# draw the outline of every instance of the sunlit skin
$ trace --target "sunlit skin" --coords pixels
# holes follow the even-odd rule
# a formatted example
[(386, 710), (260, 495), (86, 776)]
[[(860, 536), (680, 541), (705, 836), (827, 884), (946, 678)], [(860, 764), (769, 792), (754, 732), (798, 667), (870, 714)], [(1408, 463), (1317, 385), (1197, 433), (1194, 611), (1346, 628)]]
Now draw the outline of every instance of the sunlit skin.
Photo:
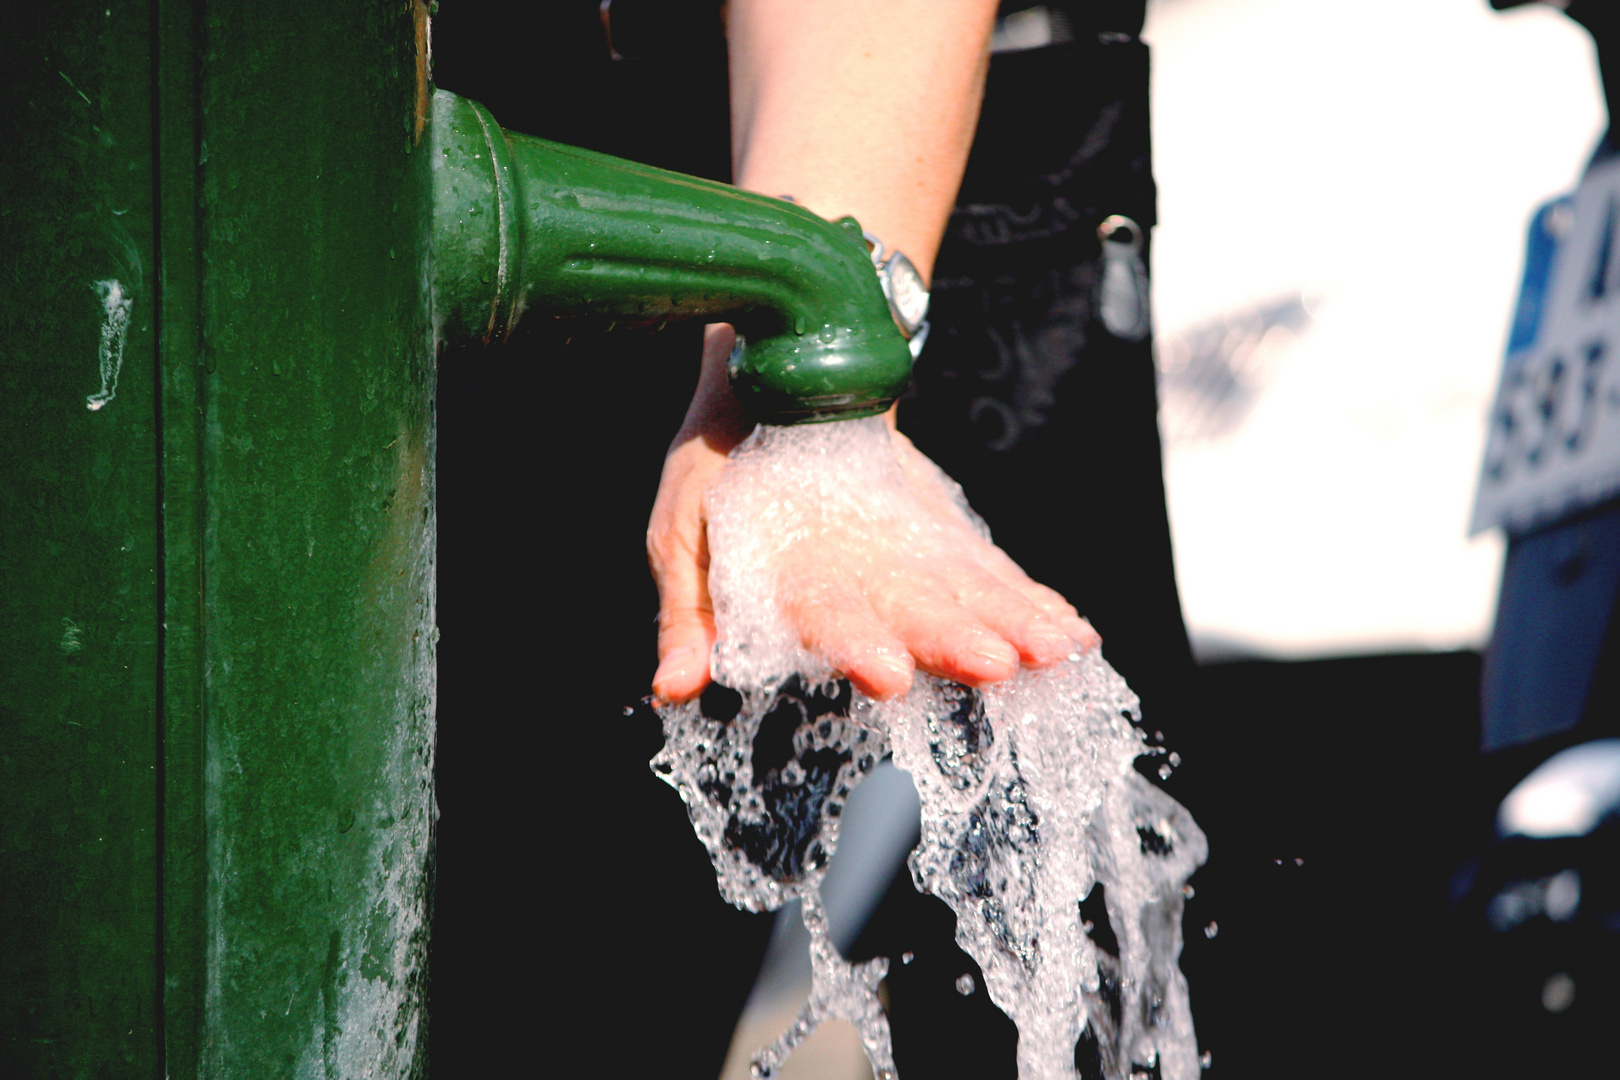
[[(893, 250), (904, 251), (928, 279), (959, 186), (981, 101), (995, 0), (817, 0), (734, 0), (728, 5), (734, 170), (739, 186), (769, 194), (789, 194), (824, 218), (853, 215)], [(925, 562), (898, 537), (852, 526), (788, 552), (777, 576), (785, 611), (802, 642), (873, 698), (905, 693), (916, 669), (977, 686), (1010, 678), (1022, 664), (1045, 665), (1097, 644), (1097, 634), (1057, 593), (1030, 580), (1010, 558), (963, 523), (935, 469), (894, 427), (894, 410), (887, 415), (897, 456), (916, 493), (951, 542)], [(709, 560), (703, 496), (727, 464), (727, 455), (753, 428), (726, 384), (725, 363), (735, 337), (728, 325), (707, 328), (698, 388), (667, 457), (648, 530), (649, 561), (661, 595), (655, 697), (680, 703), (698, 694), (710, 682), (709, 657), (717, 633), (706, 580)]]

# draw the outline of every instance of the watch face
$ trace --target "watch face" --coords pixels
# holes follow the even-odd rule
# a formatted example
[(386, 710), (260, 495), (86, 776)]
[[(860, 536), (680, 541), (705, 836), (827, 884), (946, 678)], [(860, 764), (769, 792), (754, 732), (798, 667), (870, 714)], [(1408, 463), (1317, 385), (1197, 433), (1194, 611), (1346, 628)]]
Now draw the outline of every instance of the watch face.
[(929, 303), (929, 293), (917, 269), (904, 254), (897, 252), (884, 264), (884, 281), (892, 312), (908, 337), (915, 334), (924, 321)]

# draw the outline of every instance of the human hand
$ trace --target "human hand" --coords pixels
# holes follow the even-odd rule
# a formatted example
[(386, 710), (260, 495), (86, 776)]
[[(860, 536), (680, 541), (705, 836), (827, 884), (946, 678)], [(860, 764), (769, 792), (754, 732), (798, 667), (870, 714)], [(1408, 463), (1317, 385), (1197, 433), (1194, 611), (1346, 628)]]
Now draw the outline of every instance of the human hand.
[[(889, 698), (906, 692), (916, 669), (973, 686), (1010, 678), (1021, 664), (1045, 665), (1098, 644), (1097, 634), (1058, 594), (1030, 580), (985, 534), (960, 499), (959, 489), (891, 425), (890, 438), (904, 488), (893, 505), (900, 528), (826, 506), (807, 506), (770, 561), (785, 620), (801, 644), (870, 697)], [(666, 461), (648, 532), (648, 555), (660, 594), (658, 661), (653, 693), (663, 701), (688, 701), (708, 684), (717, 628), (709, 586), (709, 532), (704, 499), (729, 465), (727, 455), (753, 430), (725, 381), (725, 362), (735, 338), (729, 326), (715, 325), (706, 333), (700, 386)]]

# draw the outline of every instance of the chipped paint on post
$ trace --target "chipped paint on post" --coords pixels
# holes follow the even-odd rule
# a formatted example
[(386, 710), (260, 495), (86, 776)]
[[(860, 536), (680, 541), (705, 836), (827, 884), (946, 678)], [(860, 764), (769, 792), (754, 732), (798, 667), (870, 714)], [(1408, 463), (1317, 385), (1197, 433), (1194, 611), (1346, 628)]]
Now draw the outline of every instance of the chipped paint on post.
[(117, 384), (122, 365), (134, 297), (126, 295), (123, 285), (116, 278), (95, 282), (95, 287), (103, 303), (105, 315), (100, 331), (100, 343), (98, 355), (101, 389), (87, 398), (87, 408), (92, 411), (99, 411), (116, 397)]

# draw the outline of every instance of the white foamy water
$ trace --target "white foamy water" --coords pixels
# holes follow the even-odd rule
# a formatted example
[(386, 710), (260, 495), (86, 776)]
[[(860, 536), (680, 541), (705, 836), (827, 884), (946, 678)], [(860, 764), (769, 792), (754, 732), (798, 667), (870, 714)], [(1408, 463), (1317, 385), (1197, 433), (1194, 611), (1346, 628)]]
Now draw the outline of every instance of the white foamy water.
[(1201, 1072), (1186, 983), (1178, 968), (1185, 881), (1208, 854), (1205, 838), (1184, 808), (1137, 774), (1132, 762), (1149, 751), (1140, 731), (1137, 698), (1095, 650), (980, 691), (920, 674), (906, 696), (882, 703), (860, 695), (796, 641), (777, 596), (808, 552), (831, 551), (844, 569), (863, 556), (838, 542), (855, 533), (896, 536), (922, 565), (939, 565), (965, 534), (984, 534), (953, 483), (918, 459), (899, 459), (881, 418), (790, 428), (762, 428), (740, 447), (709, 497), (710, 583), (720, 637), (712, 662), (717, 685), (693, 703), (660, 709), (667, 743), (652, 767), (680, 792), (727, 900), (750, 911), (774, 909), (799, 896), (811, 938), (813, 992), (793, 1026), (754, 1058), (755, 1076), (768, 1077), (821, 1020), (836, 1016), (854, 1024), (879, 1080), (895, 1077), (889, 1033), (877, 992), (888, 958), (851, 965), (831, 945), (817, 888), (838, 840), (838, 827), (849, 792), (887, 752), (913, 778), (922, 802), (922, 835), (909, 863), (917, 887), (944, 900), (957, 915), (956, 942), (981, 965), (985, 992), (1019, 1026), (1018, 1065), (1022, 1080), (1054, 1080), (1081, 1075), (1124, 1080), (1136, 1073), (1188, 1080)]

